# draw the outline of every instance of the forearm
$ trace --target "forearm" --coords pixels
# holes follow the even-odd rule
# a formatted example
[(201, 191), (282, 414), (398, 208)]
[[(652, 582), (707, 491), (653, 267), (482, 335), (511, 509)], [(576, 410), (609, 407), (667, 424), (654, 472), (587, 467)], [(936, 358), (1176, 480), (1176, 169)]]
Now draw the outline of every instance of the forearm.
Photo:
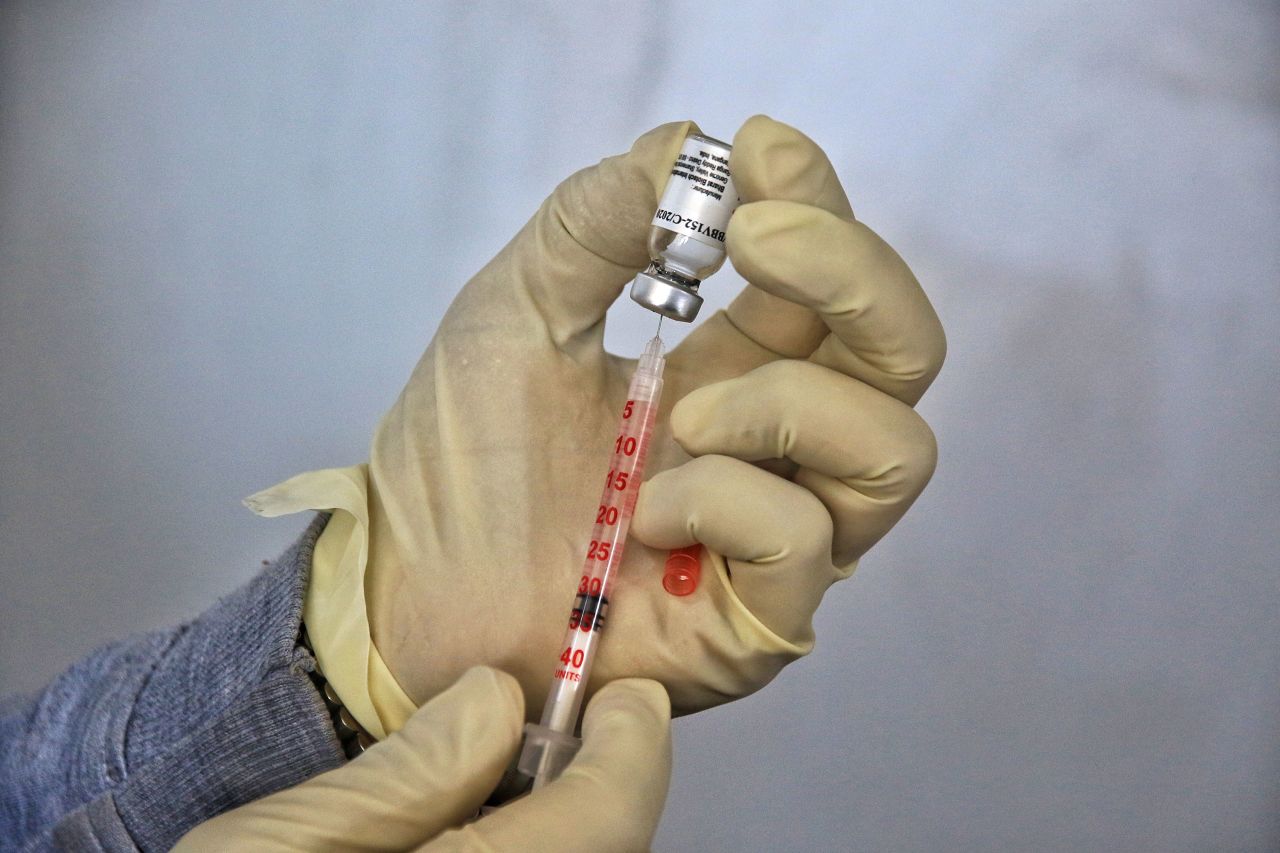
[(186, 829), (221, 812), (293, 784), (342, 763), (343, 758), (322, 702), (307, 674), (314, 662), (296, 643), (311, 552), (324, 520), (318, 517), (293, 547), (246, 585), (186, 625), (110, 644), (77, 663), (33, 698), (9, 700), (0, 709), (0, 837), (22, 849), (168, 849)]

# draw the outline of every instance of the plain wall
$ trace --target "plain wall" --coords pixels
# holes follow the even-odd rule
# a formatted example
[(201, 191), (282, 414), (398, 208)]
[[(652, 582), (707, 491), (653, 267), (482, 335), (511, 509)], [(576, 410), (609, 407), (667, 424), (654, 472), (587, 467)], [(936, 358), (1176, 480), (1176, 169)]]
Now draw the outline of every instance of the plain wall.
[[(1280, 449), (1280, 12), (1267, 2), (923, 3), (498, 4), (6, 3), (0, 11), (0, 693), (36, 687), (103, 640), (190, 617), (244, 580), (297, 536), (302, 519), (257, 520), (239, 498), (302, 470), (363, 461), (372, 427), (398, 391), (454, 293), (519, 227), (559, 180), (661, 122), (688, 117), (724, 138), (760, 111), (805, 129), (832, 155), (860, 217), (898, 248), (929, 291), (950, 336), (949, 362), (920, 408), (939, 436), (941, 460), (933, 484), (905, 519), (823, 603), (817, 649), (756, 696), (676, 723), (677, 771), (657, 850), (1263, 850), (1280, 848)], [(634, 353), (652, 325), (643, 311), (619, 304), (607, 338), (617, 352)], [(712, 308), (726, 303), (741, 282), (728, 270), (705, 285)]]

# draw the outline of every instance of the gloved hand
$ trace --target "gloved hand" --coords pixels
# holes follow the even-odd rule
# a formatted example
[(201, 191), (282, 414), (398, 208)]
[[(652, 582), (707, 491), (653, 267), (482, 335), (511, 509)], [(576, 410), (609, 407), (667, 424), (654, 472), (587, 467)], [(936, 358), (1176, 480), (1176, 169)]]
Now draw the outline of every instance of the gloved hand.
[(179, 853), (236, 850), (277, 853), (284, 851), (647, 850), (660, 816), (670, 778), (671, 761), (668, 700), (659, 684), (635, 679), (616, 682), (601, 688), (585, 712), (582, 749), (564, 773), (554, 782), (484, 818), (465, 825), (496, 785), (518, 748), (523, 720), (523, 696), (513, 678), (488, 668), (475, 668), (422, 708), (401, 729), (347, 765), (214, 818), (188, 832), (174, 848)]
[[(811, 140), (786, 125), (755, 116), (736, 134), (730, 166), (744, 203), (729, 223), (729, 259), (750, 283), (729, 309), (709, 318), (669, 355), (659, 424), (592, 681), (642, 675), (662, 682), (680, 714), (752, 693), (813, 646), (812, 616), (827, 586), (852, 572), (857, 559), (899, 519), (930, 479), (935, 460), (934, 436), (912, 408), (939, 370), (945, 349), (944, 335), (930, 303), (899, 255), (856, 220), (828, 159)], [(603, 352), (604, 313), (647, 260), (645, 247), (650, 218), (689, 123), (664, 125), (642, 136), (629, 152), (577, 173), (562, 183), (515, 238), (459, 293), (403, 392), (377, 429), (370, 462), (370, 604), (373, 639), (401, 685), (419, 702), (439, 692), (469, 666), (485, 663), (516, 675), (536, 717), (550, 680), (600, 489), (600, 478), (634, 361)], [(667, 548), (703, 542), (711, 562), (695, 595), (676, 599), (659, 583)]]

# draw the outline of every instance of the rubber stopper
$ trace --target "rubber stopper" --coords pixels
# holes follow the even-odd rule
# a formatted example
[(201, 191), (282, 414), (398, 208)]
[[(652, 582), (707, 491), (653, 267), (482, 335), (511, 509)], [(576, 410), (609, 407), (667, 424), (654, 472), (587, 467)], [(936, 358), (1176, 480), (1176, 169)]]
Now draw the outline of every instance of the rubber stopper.
[(666, 560), (662, 584), (665, 590), (673, 596), (687, 596), (696, 590), (700, 579), (701, 565), (700, 561), (702, 547), (699, 543), (683, 548), (672, 550)]

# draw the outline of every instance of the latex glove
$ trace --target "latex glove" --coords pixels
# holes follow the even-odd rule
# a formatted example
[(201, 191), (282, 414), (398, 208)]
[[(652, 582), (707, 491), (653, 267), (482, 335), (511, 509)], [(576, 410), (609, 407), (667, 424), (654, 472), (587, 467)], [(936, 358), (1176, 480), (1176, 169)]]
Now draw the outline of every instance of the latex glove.
[(584, 715), (582, 749), (564, 773), (554, 782), (484, 818), (466, 824), (494, 788), (518, 749), (524, 715), (523, 698), (514, 678), (479, 666), (466, 673), (458, 683), (421, 708), (401, 729), (347, 765), (224, 814), (194, 828), (174, 848), (181, 853), (216, 850), (291, 851), (519, 850), (542, 851), (647, 850), (662, 811), (671, 774), (670, 707), (661, 685), (636, 678), (612, 683), (599, 690)]
[[(911, 408), (938, 372), (946, 345), (938, 319), (916, 280), (896, 253), (854, 217), (826, 155), (802, 133), (764, 117), (755, 117), (735, 135), (731, 167), (744, 202), (729, 224), (727, 243), (731, 262), (751, 283), (727, 311), (711, 316), (669, 355), (663, 403), (628, 547), (592, 678), (597, 683), (635, 674), (661, 681), (678, 713), (690, 712), (748, 694), (813, 646), (811, 618), (825, 590), (900, 518), (928, 481), (936, 460), (933, 434)], [(417, 702), (431, 697), (475, 662), (497, 666), (520, 679), (534, 717), (545, 697), (578, 577), (615, 428), (634, 361), (603, 352), (604, 314), (647, 259), (646, 236), (659, 194), (690, 123), (662, 125), (639, 139), (629, 152), (577, 173), (562, 183), (515, 238), (457, 296), (395, 406), (377, 428), (370, 464), (370, 605), (373, 639), (401, 685)], [(694, 596), (673, 598), (660, 587), (666, 549), (696, 541), (706, 544), (712, 566)]]

